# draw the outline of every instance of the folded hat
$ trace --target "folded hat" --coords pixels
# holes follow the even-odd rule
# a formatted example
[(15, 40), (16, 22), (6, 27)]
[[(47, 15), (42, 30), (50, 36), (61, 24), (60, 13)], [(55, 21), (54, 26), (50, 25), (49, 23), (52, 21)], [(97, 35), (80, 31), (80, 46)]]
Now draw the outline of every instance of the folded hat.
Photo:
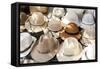
[(59, 51), (56, 56), (57, 56), (58, 61), (76, 61), (80, 59), (82, 55), (81, 53), (82, 51), (82, 47), (80, 43), (78, 42), (76, 38), (70, 37), (65, 40), (64, 41), (62, 45), (61, 43), (61, 47)]
[(48, 12), (48, 7), (44, 6), (30, 6), (29, 8), (31, 13), (37, 12), (46, 13)]
[(32, 45), (35, 43), (36, 39), (36, 38), (32, 36), (28, 33), (26, 32), (24, 32), (20, 34), (20, 51), (21, 55), (19, 56), (23, 57), (27, 55), (28, 55), (32, 48)]
[(50, 36), (46, 35), (42, 35), (39, 40), (36, 46), (35, 45), (35, 49), (34, 47), (31, 53), (31, 56), (35, 61), (40, 62), (46, 62), (53, 58), (56, 54), (58, 50), (59, 44), (57, 40), (57, 39), (54, 38)]
[(53, 15), (57, 17), (61, 17), (65, 15), (65, 11), (64, 8), (54, 7), (53, 10), (52, 16)]

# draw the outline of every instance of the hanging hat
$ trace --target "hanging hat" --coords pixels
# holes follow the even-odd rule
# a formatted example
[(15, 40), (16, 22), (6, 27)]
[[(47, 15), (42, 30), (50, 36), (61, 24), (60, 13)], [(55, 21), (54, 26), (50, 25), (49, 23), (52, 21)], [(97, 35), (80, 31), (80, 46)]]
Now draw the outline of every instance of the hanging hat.
[(34, 44), (36, 40), (36, 38), (32, 36), (28, 33), (26, 32), (24, 32), (20, 34), (20, 55), (21, 53), (20, 57), (24, 57), (28, 55), (32, 48), (32, 47)]
[(80, 25), (78, 17), (76, 14), (77, 13), (71, 12), (67, 12), (65, 16), (64, 17), (63, 16), (61, 20), (64, 25), (65, 26), (71, 22), (73, 22), (77, 24), (79, 26)]
[(48, 7), (44, 6), (31, 6), (29, 7), (30, 9), (31, 14), (32, 13), (36, 12), (47, 13), (48, 11)]
[(63, 17), (65, 15), (65, 11), (64, 8), (55, 7), (54, 6), (52, 15), (58, 17)]
[(25, 23), (25, 28), (30, 32), (39, 32), (43, 30), (43, 27), (44, 29), (47, 25), (47, 21), (48, 21), (47, 17), (42, 14), (43, 13), (38, 12), (34, 12), (27, 20)]
[(75, 23), (72, 22), (70, 23), (67, 25), (66, 25), (65, 29), (61, 32), (59, 34), (60, 37), (64, 40), (69, 37), (74, 37), (79, 40), (81, 37), (80, 29), (79, 28)]
[(38, 43), (33, 49), (31, 53), (31, 56), (35, 61), (40, 62), (46, 62), (53, 58), (56, 54), (58, 51), (59, 44), (57, 40), (57, 39), (54, 38), (50, 36), (45, 34), (46, 35), (42, 35), (39, 40)]
[(57, 56), (58, 61), (76, 61), (80, 59), (82, 55), (82, 47), (80, 43), (78, 42), (76, 38), (70, 37), (66, 39), (61, 45), (61, 47), (59, 51), (56, 56)]

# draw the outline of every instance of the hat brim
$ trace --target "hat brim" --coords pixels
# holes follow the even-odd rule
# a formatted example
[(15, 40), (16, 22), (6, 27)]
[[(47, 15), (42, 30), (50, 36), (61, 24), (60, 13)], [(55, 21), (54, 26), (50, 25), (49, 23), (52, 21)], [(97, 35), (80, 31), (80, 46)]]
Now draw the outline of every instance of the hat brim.
[(32, 42), (33, 42), (30, 48), (26, 51), (22, 53), (20, 53), (20, 57), (24, 57), (27, 56), (32, 49), (32, 48), (34, 45), (36, 41), (36, 38), (32, 36)]
[(64, 47), (65, 46), (61, 46), (60, 50), (59, 51), (56, 56), (58, 61), (78, 61), (81, 57), (84, 52), (83, 50), (82, 52), (82, 46), (79, 42), (80, 47), (79, 45), (80, 49), (80, 51), (81, 51), (79, 55), (69, 56), (67, 56), (63, 55), (64, 49), (63, 51)]
[(59, 33), (59, 37), (60, 36), (62, 40), (64, 40), (69, 37), (74, 37), (79, 40), (81, 37), (81, 33), (80, 32), (77, 34), (73, 35), (69, 34), (64, 31), (63, 31)]
[(53, 58), (57, 53), (59, 48), (59, 43), (57, 43), (58, 47), (54, 50), (53, 51), (46, 54), (41, 54), (43, 53), (38, 52), (36, 48), (37, 48), (37, 45), (35, 46), (31, 53), (31, 57), (37, 62), (35, 63), (39, 62), (37, 63), (46, 62), (47, 62)]

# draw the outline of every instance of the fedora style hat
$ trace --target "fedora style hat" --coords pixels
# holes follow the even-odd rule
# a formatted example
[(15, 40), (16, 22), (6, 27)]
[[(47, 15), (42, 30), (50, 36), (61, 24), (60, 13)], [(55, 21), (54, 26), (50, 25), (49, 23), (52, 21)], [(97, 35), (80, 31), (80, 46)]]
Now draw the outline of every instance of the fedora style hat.
[(32, 49), (31, 56), (36, 62), (46, 62), (53, 58), (56, 54), (58, 51), (59, 45), (59, 41), (58, 43), (57, 39), (53, 38), (51, 35), (45, 34), (41, 36), (36, 46)]
[(24, 33), (20, 33), (20, 57), (24, 57), (28, 55), (32, 48), (32, 47), (36, 41), (36, 38), (32, 36), (28, 33), (26, 32), (22, 32)]
[(81, 37), (80, 29), (75, 23), (71, 22), (67, 25), (66, 26), (63, 31), (62, 30), (59, 34), (59, 36), (64, 40), (69, 37), (74, 37), (79, 40)]
[(61, 47), (59, 51), (56, 56), (59, 62), (60, 61), (74, 61), (72, 60), (76, 61), (80, 59), (82, 55), (82, 46), (81, 45), (76, 38), (70, 37), (69, 38), (65, 38), (67, 39), (61, 44)]
[(30, 32), (39, 32), (43, 30), (43, 28), (46, 28), (48, 20), (46, 16), (45, 16), (40, 12), (34, 12), (27, 20), (25, 23), (25, 28)]
[(39, 12), (44, 13), (44, 14), (48, 12), (48, 7), (44, 6), (31, 6), (29, 7), (30, 11), (31, 14), (35, 12)]

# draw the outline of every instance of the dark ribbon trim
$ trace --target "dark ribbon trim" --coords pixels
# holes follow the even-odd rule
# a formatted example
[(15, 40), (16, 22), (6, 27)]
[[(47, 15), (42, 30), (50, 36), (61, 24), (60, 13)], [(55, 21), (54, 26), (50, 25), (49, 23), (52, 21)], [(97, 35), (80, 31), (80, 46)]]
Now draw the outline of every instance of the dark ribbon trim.
[(30, 48), (31, 48), (31, 44), (32, 45), (34, 41), (32, 41), (32, 42), (29, 46), (29, 47), (22, 51), (20, 51), (20, 53), (24, 53), (26, 51)]

